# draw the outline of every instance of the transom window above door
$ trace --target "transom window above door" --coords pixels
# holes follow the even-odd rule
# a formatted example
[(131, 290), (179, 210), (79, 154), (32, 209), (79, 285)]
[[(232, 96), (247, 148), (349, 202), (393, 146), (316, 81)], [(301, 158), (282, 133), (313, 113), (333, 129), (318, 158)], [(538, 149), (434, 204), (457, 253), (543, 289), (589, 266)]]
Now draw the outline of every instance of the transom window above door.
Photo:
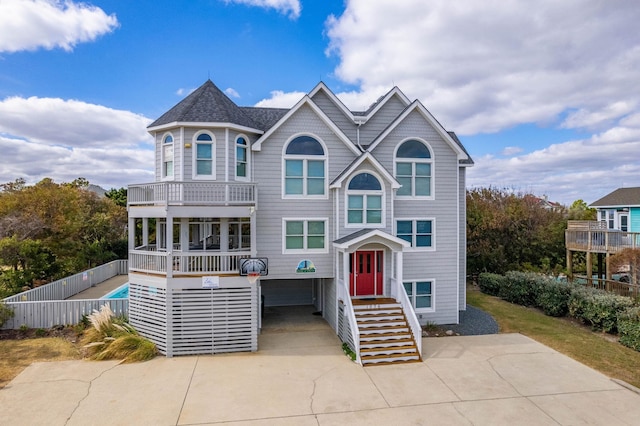
[(347, 226), (380, 226), (383, 222), (383, 201), (384, 195), (382, 187), (378, 178), (370, 173), (365, 172), (357, 175), (352, 178), (347, 188), (346, 218)]
[(402, 186), (397, 191), (396, 195), (400, 197), (425, 198), (432, 197), (433, 193), (432, 164), (432, 158), (431, 151), (425, 143), (412, 139), (402, 143), (397, 149), (395, 157), (395, 177)]
[(283, 174), (283, 196), (286, 198), (296, 198), (300, 197), (311, 198), (326, 198), (327, 194), (326, 165), (326, 156), (325, 149), (319, 141), (310, 136), (298, 136), (290, 141), (286, 146), (284, 155)]

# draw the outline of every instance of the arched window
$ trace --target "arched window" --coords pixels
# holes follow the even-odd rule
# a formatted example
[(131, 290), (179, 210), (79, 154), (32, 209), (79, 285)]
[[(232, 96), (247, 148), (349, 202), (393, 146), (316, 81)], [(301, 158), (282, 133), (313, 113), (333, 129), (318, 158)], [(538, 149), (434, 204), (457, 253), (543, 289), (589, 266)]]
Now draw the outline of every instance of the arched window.
[(172, 178), (174, 174), (174, 142), (173, 138), (171, 134), (164, 135), (161, 152), (162, 154), (162, 178)]
[(402, 186), (397, 192), (397, 196), (414, 197), (431, 197), (433, 192), (432, 189), (432, 156), (428, 147), (423, 143), (417, 140), (407, 140), (400, 145), (396, 151), (395, 164), (395, 177)]
[(248, 144), (247, 140), (243, 137), (238, 137), (236, 140), (236, 178), (245, 179), (248, 177)]
[(365, 172), (357, 175), (351, 179), (347, 188), (347, 225), (381, 225), (383, 222), (383, 192), (381, 184), (377, 177), (369, 173)]
[(290, 141), (286, 147), (284, 159), (284, 196), (289, 197), (325, 197), (327, 191), (325, 174), (326, 160), (325, 150), (319, 141), (309, 136), (299, 136)]
[(193, 154), (194, 160), (193, 178), (197, 179), (201, 178), (211, 179), (215, 178), (215, 138), (209, 133), (203, 132), (195, 135)]

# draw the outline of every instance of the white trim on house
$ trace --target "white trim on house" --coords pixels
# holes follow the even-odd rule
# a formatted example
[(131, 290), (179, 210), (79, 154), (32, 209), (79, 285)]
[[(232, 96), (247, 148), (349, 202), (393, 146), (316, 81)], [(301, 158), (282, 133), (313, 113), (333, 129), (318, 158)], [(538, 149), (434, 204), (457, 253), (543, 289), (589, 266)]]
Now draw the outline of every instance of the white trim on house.
[[(329, 243), (328, 245), (329, 237), (329, 218), (325, 217), (282, 217), (282, 254), (294, 254), (329, 253)], [(301, 249), (286, 249), (286, 226), (287, 222), (303, 222), (303, 241), (304, 247)], [(309, 235), (308, 232), (308, 222), (324, 222), (324, 249), (310, 249), (306, 247)]]
[(169, 123), (161, 125), (147, 128), (148, 132), (160, 131), (167, 130), (179, 127), (192, 127), (206, 129), (226, 129), (235, 130), (239, 132), (247, 132), (257, 134), (264, 134), (263, 130), (248, 127), (228, 122), (224, 123), (216, 122), (180, 122), (177, 121)]
[[(402, 281), (404, 289), (404, 283), (412, 282), (413, 296), (407, 295), (409, 298), (416, 314), (433, 313), (437, 311), (436, 306), (436, 280), (433, 278), (408, 278), (404, 277)], [(431, 308), (417, 308), (415, 305), (415, 298), (416, 294), (415, 291), (417, 282), (431, 282)]]
[[(416, 172), (415, 167), (412, 166), (412, 195), (399, 195), (396, 191), (395, 196), (396, 199), (418, 200), (434, 200), (436, 187), (435, 182), (435, 171), (436, 165), (434, 149), (430, 143), (423, 138), (415, 137), (409, 137), (402, 140), (394, 147), (393, 156), (393, 175), (396, 180), (397, 178), (397, 163), (430, 164), (430, 187), (429, 191), (430, 195), (415, 195), (415, 184)], [(398, 149), (406, 142), (413, 140), (423, 143), (426, 146), (430, 153), (430, 159), (412, 158), (402, 158), (398, 159), (397, 154)]]
[[(172, 132), (166, 132), (162, 134), (159, 142), (160, 146), (160, 176), (161, 180), (166, 181), (170, 181), (175, 180), (176, 160), (176, 140)], [(171, 175), (166, 174), (165, 161), (165, 157), (167, 154), (165, 148), (169, 147), (170, 144), (171, 150), (171, 155), (172, 171)], [(165, 139), (170, 136), (172, 141), (169, 145), (169, 143), (165, 144)]]
[[(381, 188), (380, 190), (350, 190), (347, 184), (344, 194), (344, 205), (343, 209), (344, 217), (344, 228), (386, 228), (386, 194), (384, 182), (378, 174), (374, 171), (365, 169), (365, 170), (359, 169), (349, 176), (349, 181), (363, 173), (367, 173), (373, 176), (379, 181)], [(362, 210), (363, 218), (363, 222), (358, 222), (350, 223), (348, 218), (349, 208), (349, 196), (362, 196), (363, 202)], [(368, 200), (369, 196), (380, 196), (381, 202), (381, 219), (380, 223), (373, 222), (369, 223), (367, 222)]]
[[(199, 130), (192, 136), (192, 180), (216, 180), (217, 178), (216, 171), (217, 155), (217, 141), (214, 133), (208, 130)], [(211, 174), (198, 174), (197, 153), (197, 146), (200, 144), (204, 145), (211, 144)], [(204, 134), (210, 136), (212, 140), (210, 141), (198, 141), (197, 138)]]
[(330, 189), (341, 188), (345, 180), (351, 177), (354, 172), (361, 166), (364, 161), (368, 161), (373, 167), (377, 173), (384, 177), (384, 180), (390, 184), (392, 189), (396, 189), (400, 188), (400, 184), (381, 164), (370, 152), (364, 152), (332, 181), (330, 185)]
[[(418, 217), (414, 216), (412, 217), (398, 217), (394, 218), (393, 225), (393, 231), (396, 238), (398, 233), (397, 228), (397, 221), (412, 221), (412, 242), (409, 248), (404, 249), (407, 252), (431, 252), (436, 251), (436, 217)], [(417, 233), (416, 221), (430, 221), (432, 226), (431, 231), (431, 246), (425, 247), (420, 247), (414, 246), (415, 241)]]
[(261, 151), (261, 144), (265, 141), (283, 124), (288, 121), (290, 117), (298, 111), (302, 106), (307, 105), (313, 110), (325, 125), (327, 125), (343, 144), (358, 156), (361, 152), (326, 114), (314, 103), (308, 95), (306, 95), (292, 108), (274, 125), (255, 142), (252, 146), (252, 151)]
[[(251, 149), (251, 144), (250, 139), (245, 133), (241, 133), (236, 135), (234, 142), (233, 169), (233, 174), (235, 181), (247, 182), (251, 180), (251, 155), (250, 157)], [(245, 172), (246, 176), (240, 178), (237, 174), (237, 169), (238, 163), (237, 154), (239, 146), (238, 141), (241, 138), (245, 140), (246, 145), (244, 145), (245, 153), (245, 157), (246, 163)]]
[(453, 139), (449, 134), (442, 126), (420, 102), (416, 100), (385, 129), (369, 146), (366, 150), (372, 152), (378, 144), (382, 141), (400, 124), (413, 112), (416, 111), (420, 113), (438, 133), (457, 155), (458, 160), (466, 160), (470, 158), (464, 151)]
[[(329, 159), (328, 148), (324, 141), (315, 134), (308, 132), (300, 132), (290, 136), (283, 145), (281, 156), (281, 199), (329, 199), (328, 168)], [(303, 160), (303, 194), (286, 194), (286, 160)], [(313, 138), (322, 146), (324, 153), (322, 156), (318, 155), (309, 155), (285, 154), (290, 143), (300, 136), (307, 136)], [(323, 194), (307, 194), (308, 172), (308, 160), (315, 161), (324, 161), (324, 190)]]

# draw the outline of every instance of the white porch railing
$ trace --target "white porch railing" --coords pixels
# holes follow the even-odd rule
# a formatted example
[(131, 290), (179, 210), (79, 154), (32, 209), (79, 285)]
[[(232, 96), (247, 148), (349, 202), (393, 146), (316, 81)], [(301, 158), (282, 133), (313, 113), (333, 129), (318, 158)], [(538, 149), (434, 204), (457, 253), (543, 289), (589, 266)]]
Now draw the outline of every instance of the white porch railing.
[(402, 307), (412, 332), (413, 337), (415, 341), (417, 349), (422, 358), (422, 328), (418, 320), (412, 305), (401, 282), (391, 277), (391, 297), (395, 298), (400, 303)]
[(356, 362), (361, 365), (360, 348), (360, 334), (355, 313), (347, 285), (345, 281), (341, 279), (338, 279), (337, 291), (338, 295), (338, 300), (342, 301), (344, 305), (344, 313), (345, 319), (349, 327), (353, 341), (351, 342), (354, 347), (352, 348), (356, 355)]
[(175, 252), (171, 253), (167, 252), (132, 250), (129, 254), (129, 267), (131, 271), (164, 274), (168, 272), (167, 265), (171, 265), (170, 271), (173, 276), (216, 273), (214, 274), (238, 274), (240, 270), (240, 259), (251, 257), (251, 251), (217, 252)]
[(257, 187), (254, 183), (182, 182), (171, 181), (129, 185), (127, 195), (129, 205), (185, 205), (189, 204), (198, 205), (244, 205), (257, 204)]

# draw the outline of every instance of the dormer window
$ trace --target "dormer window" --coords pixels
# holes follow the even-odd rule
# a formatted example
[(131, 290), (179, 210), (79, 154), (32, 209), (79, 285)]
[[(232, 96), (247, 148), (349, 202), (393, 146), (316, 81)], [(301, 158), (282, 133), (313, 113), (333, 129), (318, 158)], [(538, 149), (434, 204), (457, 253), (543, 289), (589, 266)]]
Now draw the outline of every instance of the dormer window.
[(299, 136), (290, 141), (286, 146), (285, 150), (283, 172), (284, 177), (283, 182), (283, 196), (287, 198), (301, 197), (312, 198), (326, 198), (327, 191), (326, 172), (326, 156), (324, 148), (321, 143), (312, 137), (308, 136)]
[(194, 158), (193, 179), (215, 179), (215, 140), (212, 134), (206, 132), (202, 132), (195, 135), (193, 154)]
[(432, 174), (432, 157), (431, 152), (425, 143), (414, 139), (403, 142), (397, 149), (395, 159), (395, 177), (402, 186), (397, 191), (396, 195), (400, 197), (423, 198), (427, 198), (432, 197), (433, 193), (432, 187), (433, 183)]
[(174, 174), (174, 141), (172, 135), (169, 134), (164, 136), (161, 150), (162, 160), (162, 178), (173, 178)]
[(247, 139), (243, 137), (238, 137), (236, 140), (236, 179), (242, 180), (246, 180), (248, 177), (248, 146)]
[(377, 177), (370, 173), (365, 172), (354, 176), (349, 183), (347, 191), (347, 226), (363, 225), (374, 226), (380, 226), (383, 222), (383, 189)]

